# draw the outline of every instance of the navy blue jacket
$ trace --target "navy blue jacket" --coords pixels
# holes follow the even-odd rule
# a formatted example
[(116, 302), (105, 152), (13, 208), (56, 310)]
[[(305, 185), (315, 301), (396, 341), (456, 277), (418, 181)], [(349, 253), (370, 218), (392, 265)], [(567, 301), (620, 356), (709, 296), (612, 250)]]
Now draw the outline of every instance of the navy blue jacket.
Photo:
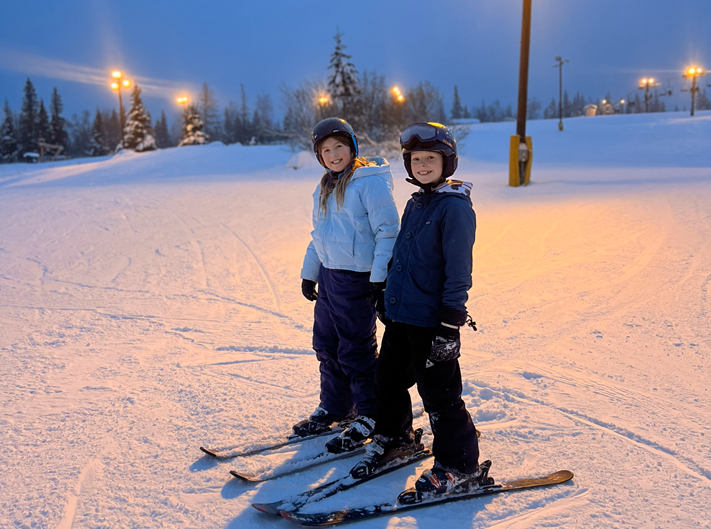
[(475, 239), (476, 221), (470, 197), (471, 183), (449, 180), (428, 194), (421, 190), (412, 195), (406, 206), (399, 235), (394, 246), (391, 266), (388, 273), (385, 294), (386, 317), (395, 321), (423, 327), (435, 327), (440, 325), (442, 310), (466, 311), (467, 292), (472, 287), (472, 250)]

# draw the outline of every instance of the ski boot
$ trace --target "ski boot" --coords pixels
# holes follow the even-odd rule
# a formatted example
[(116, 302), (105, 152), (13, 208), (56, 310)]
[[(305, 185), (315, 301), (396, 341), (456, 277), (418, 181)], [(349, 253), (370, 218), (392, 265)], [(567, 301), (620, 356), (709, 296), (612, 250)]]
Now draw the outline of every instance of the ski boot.
[(290, 437), (304, 437), (321, 434), (325, 432), (331, 431), (332, 427), (335, 423), (339, 422), (336, 416), (319, 406), (308, 418), (301, 421), (292, 427), (293, 433)]
[(358, 479), (362, 479), (376, 472), (391, 461), (402, 458), (407, 458), (412, 456), (416, 453), (424, 450), (424, 446), (421, 442), (422, 433), (422, 429), (418, 429), (407, 435), (396, 438), (388, 437), (380, 434), (376, 434), (366, 448), (366, 452), (362, 460), (353, 467), (350, 472), (351, 477)]
[(439, 495), (454, 493), (454, 494), (472, 492), (493, 485), (495, 480), (487, 475), (491, 465), (491, 460), (486, 460), (480, 464), (473, 473), (467, 474), (454, 469), (444, 467), (436, 461), (432, 469), (425, 471), (417, 480), (414, 489), (410, 489), (400, 494), (397, 501), (402, 504), (414, 504), (423, 502)]
[(326, 443), (326, 448), (328, 452), (337, 454), (352, 451), (363, 445), (366, 440), (372, 436), (375, 426), (375, 420), (367, 416), (361, 415), (351, 422), (349, 426), (338, 436), (332, 439)]

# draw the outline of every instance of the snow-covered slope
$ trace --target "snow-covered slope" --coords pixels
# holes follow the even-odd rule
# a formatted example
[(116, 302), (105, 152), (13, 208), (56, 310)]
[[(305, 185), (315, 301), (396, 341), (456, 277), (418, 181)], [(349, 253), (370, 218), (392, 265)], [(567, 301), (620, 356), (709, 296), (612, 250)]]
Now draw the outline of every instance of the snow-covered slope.
[[(0, 527), (290, 527), (249, 508), (250, 502), (275, 500), (346, 472), (354, 462), (343, 461), (249, 488), (230, 479), (228, 469), (276, 465), (294, 455), (218, 464), (200, 456), (199, 444), (255, 446), (288, 430), (318, 404), (318, 366), (311, 349), (312, 305), (301, 297), (299, 271), (310, 231), (310, 196), (321, 174), (316, 166), (278, 146), (248, 147), (216, 145), (33, 166), (0, 165), (0, 429), (5, 448), (0, 456)], [(506, 162), (511, 123), (476, 125), (463, 143), (459, 177), (474, 182), (478, 227), (470, 308), (480, 332), (463, 331), (464, 399), (482, 435), (482, 457), (493, 459), (492, 475), (502, 480), (567, 468), (577, 473), (573, 482), (555, 488), (470, 501), (415, 512), (409, 516), (362, 523), (363, 527), (666, 527), (710, 527), (711, 483), (711, 324), (711, 113), (692, 118), (675, 114), (570, 119), (559, 133), (553, 120), (528, 123), (534, 143), (533, 183), (527, 188), (509, 188)], [(308, 507), (314, 511), (389, 499), (412, 480), (423, 464)], [(412, 190), (398, 161), (394, 166), (397, 204), (402, 209)]]

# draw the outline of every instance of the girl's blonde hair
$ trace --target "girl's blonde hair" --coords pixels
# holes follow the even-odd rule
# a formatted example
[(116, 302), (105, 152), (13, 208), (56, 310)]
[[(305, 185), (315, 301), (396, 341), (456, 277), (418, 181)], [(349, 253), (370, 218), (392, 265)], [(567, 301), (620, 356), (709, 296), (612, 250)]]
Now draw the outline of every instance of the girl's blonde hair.
[(327, 203), (331, 194), (335, 193), (337, 208), (339, 211), (344, 202), (346, 188), (350, 180), (356, 169), (369, 166), (374, 164), (370, 162), (365, 158), (361, 157), (356, 157), (350, 169), (339, 178), (337, 179), (328, 171), (325, 172), (321, 180), (320, 186), (319, 211), (323, 210), (324, 216), (327, 212)]

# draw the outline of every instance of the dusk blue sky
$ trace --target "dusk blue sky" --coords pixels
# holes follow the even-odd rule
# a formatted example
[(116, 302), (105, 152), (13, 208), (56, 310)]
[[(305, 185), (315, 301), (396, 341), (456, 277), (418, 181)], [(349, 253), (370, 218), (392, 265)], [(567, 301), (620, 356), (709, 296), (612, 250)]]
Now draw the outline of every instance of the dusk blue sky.
[[(230, 100), (239, 101), (239, 84), (244, 83), (251, 104), (259, 92), (271, 93), (277, 117), (283, 115), (279, 85), (297, 85), (301, 80), (325, 79), (337, 26), (344, 35), (344, 41), (357, 69), (385, 74), (389, 83), (410, 87), (428, 80), (442, 90), (449, 111), (454, 84), (458, 85), (462, 101), (470, 107), (495, 100), (516, 106), (522, 0), (457, 0), (423, 1), (354, 0), (334, 2), (283, 0), (241, 1), (83, 0), (4, 0), (0, 9), (3, 21), (0, 36), (0, 98), (7, 98), (13, 109), (19, 109), (25, 80), (29, 75), (45, 103), (56, 85), (66, 104), (65, 115), (117, 105), (109, 84), (110, 70), (119, 68), (143, 87), (147, 106), (155, 118), (163, 108), (171, 118), (177, 110), (173, 99), (182, 92), (194, 93), (204, 81), (210, 85), (222, 106)], [(711, 0), (533, 0), (533, 14), (529, 95), (538, 98), (545, 107), (558, 92), (557, 70), (553, 69), (555, 55), (571, 60), (565, 67), (565, 86), (572, 95), (577, 91), (599, 99), (609, 91), (615, 99), (635, 94), (640, 77), (652, 76), (671, 85), (677, 94), (666, 102), (670, 110), (675, 104), (688, 106), (688, 93), (679, 93), (682, 69), (693, 63), (711, 69)]]

